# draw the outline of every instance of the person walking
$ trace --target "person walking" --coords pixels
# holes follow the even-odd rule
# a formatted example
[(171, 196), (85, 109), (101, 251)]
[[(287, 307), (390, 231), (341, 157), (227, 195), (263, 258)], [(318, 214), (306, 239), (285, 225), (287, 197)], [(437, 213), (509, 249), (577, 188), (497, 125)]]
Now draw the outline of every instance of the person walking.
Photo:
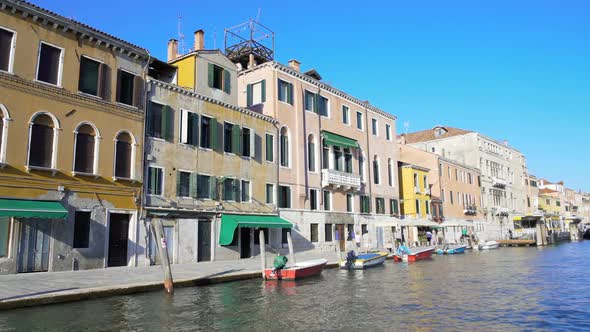
[(431, 240), (432, 242), (432, 233), (429, 231), (426, 232), (426, 236), (428, 244), (429, 245), (433, 244), (432, 243)]

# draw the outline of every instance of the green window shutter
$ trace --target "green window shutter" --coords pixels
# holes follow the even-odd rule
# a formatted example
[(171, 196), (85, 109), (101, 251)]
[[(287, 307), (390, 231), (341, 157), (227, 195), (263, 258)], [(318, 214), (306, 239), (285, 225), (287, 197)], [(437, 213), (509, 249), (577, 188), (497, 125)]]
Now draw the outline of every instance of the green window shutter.
[(252, 84), (248, 84), (247, 87), (247, 107), (251, 106), (253, 102)]
[(394, 199), (394, 212), (395, 214), (399, 214), (399, 208), (397, 199)]
[(289, 83), (288, 82), (287, 89), (287, 102), (292, 105), (293, 105), (293, 84)]
[(273, 161), (273, 136), (267, 134), (266, 137), (266, 160), (269, 161)]
[(216, 150), (218, 145), (217, 138), (217, 127), (218, 127), (216, 118), (211, 118), (209, 122), (209, 137), (210, 147), (212, 150)]
[(318, 110), (319, 104), (319, 97), (321, 97), (317, 94), (313, 94), (314, 98), (313, 99), (313, 112), (318, 113), (319, 113), (319, 108)]
[(309, 145), (309, 154), (308, 152), (309, 158), (309, 170), (311, 171), (315, 171), (315, 144), (310, 142)]
[(233, 182), (232, 190), (233, 200), (237, 202), (239, 202), (241, 198), (240, 195), (240, 180), (236, 179), (234, 179)]
[(151, 102), (149, 102), (147, 107), (147, 111), (146, 122), (147, 122), (146, 127), (148, 137), (153, 135), (153, 103)]
[(173, 140), (173, 112), (171, 108), (167, 105), (165, 105), (162, 109), (162, 116), (161, 129), (162, 137), (167, 141), (172, 142)]
[(218, 199), (217, 185), (217, 181), (216, 177), (211, 176), (210, 178), (209, 176), (209, 198), (213, 200), (217, 200)]
[(177, 170), (176, 175), (176, 193), (177, 197), (180, 197), (181, 191), (181, 172)]
[(286, 194), (285, 197), (286, 201), (284, 206), (288, 207), (286, 208), (291, 208), (291, 192), (290, 190), (286, 190)]
[(223, 85), (223, 89), (225, 93), (230, 94), (231, 92), (231, 73), (227, 70), (223, 70), (224, 78)]
[(157, 181), (155, 169), (153, 168), (148, 168), (149, 183), (148, 184), (148, 191), (152, 194), (155, 192), (156, 184)]
[(190, 132), (189, 133), (190, 141), (192, 145), (196, 146), (198, 145), (198, 141), (199, 135), (198, 136), (199, 125), (199, 121), (198, 114), (190, 112), (189, 113), (189, 118), (188, 120)]
[(261, 85), (261, 101), (264, 102), (266, 101), (266, 80), (262, 80)]
[(208, 65), (208, 86), (212, 88), (214, 85), (214, 65), (210, 63)]
[(197, 173), (192, 173), (190, 174), (189, 193), (190, 197), (195, 198), (197, 198)]
[(232, 130), (232, 152), (235, 154), (240, 154), (241, 152), (240, 146), (241, 140), (241, 130), (240, 126), (236, 125), (233, 125)]

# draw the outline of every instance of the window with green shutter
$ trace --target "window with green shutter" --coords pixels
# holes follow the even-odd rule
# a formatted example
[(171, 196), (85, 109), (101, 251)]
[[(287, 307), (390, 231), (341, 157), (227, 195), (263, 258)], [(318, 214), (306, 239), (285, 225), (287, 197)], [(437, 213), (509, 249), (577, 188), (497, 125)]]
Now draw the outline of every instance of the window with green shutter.
[(236, 125), (233, 125), (232, 130), (232, 135), (231, 152), (235, 154), (241, 154), (241, 135), (242, 135), (240, 126)]
[(167, 141), (169, 142), (173, 142), (173, 135), (174, 113), (172, 109), (167, 105), (165, 105), (162, 110), (162, 121), (161, 126), (162, 138)]
[(158, 167), (148, 167), (148, 183), (147, 194), (152, 195), (161, 196), (163, 193), (163, 169)]
[(317, 112), (316, 101), (316, 96), (315, 94), (311, 92), (306, 90), (304, 94), (305, 96), (304, 104), (305, 108), (306, 111)]
[(6, 257), (8, 254), (8, 248), (10, 240), (10, 225), (11, 225), (9, 217), (0, 217), (0, 257)]
[(281, 208), (291, 208), (291, 188), (287, 186), (281, 186), (281, 184), (278, 188), (278, 207)]
[(249, 107), (253, 105), (253, 91), (252, 84), (247, 84), (246, 90), (247, 94), (247, 107)]
[(265, 160), (269, 162), (274, 162), (274, 135), (267, 133), (266, 132), (265, 146), (266, 144), (265, 153)]
[(196, 179), (196, 197), (199, 199), (207, 199), (211, 198), (210, 195), (210, 177), (206, 175), (197, 174)]
[[(221, 90), (225, 89), (224, 88), (224, 72), (226, 72), (222, 67), (209, 63), (208, 66), (208, 83), (209, 87)], [(229, 88), (229, 83), (228, 85), (228, 90)]]
[(149, 137), (159, 138), (163, 138), (162, 127), (161, 122), (162, 124), (162, 117), (163, 105), (152, 102), (150, 103), (148, 111), (147, 132)]
[(265, 191), (265, 200), (266, 204), (274, 204), (274, 185), (272, 184), (266, 184)]
[(223, 91), (228, 94), (231, 94), (231, 75), (230, 71), (224, 69), (223, 72)]
[(398, 203), (397, 199), (390, 199), (390, 213), (394, 215), (398, 215), (399, 213)]
[(291, 83), (278, 79), (278, 100), (282, 102), (289, 103), (287, 104), (293, 105), (293, 86)]
[(190, 193), (191, 185), (191, 173), (189, 172), (181, 171), (177, 171), (177, 197), (191, 197)]
[(361, 195), (363, 196), (358, 196), (360, 197), (360, 201), (361, 213), (370, 213), (370, 197), (365, 195)]
[(181, 109), (180, 112), (180, 119), (179, 142), (181, 143), (196, 146), (198, 143), (198, 135), (199, 125), (198, 114), (191, 112), (187, 110)]
[(318, 94), (316, 99), (316, 103), (318, 111), (316, 112), (320, 114), (320, 115), (325, 117), (329, 117), (329, 103), (328, 99)]

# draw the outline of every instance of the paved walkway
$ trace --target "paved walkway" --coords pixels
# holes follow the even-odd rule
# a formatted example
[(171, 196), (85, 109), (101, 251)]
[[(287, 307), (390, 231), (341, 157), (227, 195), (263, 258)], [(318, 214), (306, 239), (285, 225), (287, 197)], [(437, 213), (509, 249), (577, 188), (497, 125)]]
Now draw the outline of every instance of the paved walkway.
[[(123, 267), (77, 271), (4, 275), (0, 277), (0, 309), (5, 309), (79, 300), (163, 289), (163, 273), (160, 266), (150, 266), (148, 267)], [(172, 266), (173, 279), (176, 287), (192, 286), (261, 277), (260, 262), (258, 258), (232, 261), (219, 261), (176, 265)], [(331, 265), (337, 263), (334, 254), (309, 254), (296, 255), (297, 261), (322, 258), (328, 258)], [(273, 263), (269, 256), (267, 266)]]

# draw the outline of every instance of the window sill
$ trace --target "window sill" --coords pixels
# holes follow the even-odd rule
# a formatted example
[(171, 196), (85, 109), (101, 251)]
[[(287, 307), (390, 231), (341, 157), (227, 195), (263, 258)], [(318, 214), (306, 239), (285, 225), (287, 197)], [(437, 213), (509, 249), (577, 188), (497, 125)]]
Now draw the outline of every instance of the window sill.
[(0, 70), (0, 73), (6, 74), (14, 76), (14, 73), (11, 71)]
[(271, 164), (276, 164), (274, 163), (276, 162), (272, 161), (265, 160), (266, 163)]
[(291, 167), (289, 166), (282, 166), (281, 164), (280, 168), (282, 169), (291, 170)]
[(197, 145), (196, 145), (189, 143), (177, 143), (181, 146), (187, 148), (193, 149), (197, 148)]
[(127, 178), (123, 177), (113, 176), (112, 179), (114, 182), (118, 182), (119, 181), (136, 183), (138, 181), (135, 179), (131, 178)]
[(78, 176), (87, 177), (92, 177), (97, 178), (101, 176), (99, 174), (89, 173), (84, 172), (72, 171), (71, 173), (74, 177)]
[(153, 140), (162, 142), (166, 142), (166, 140), (162, 138), (149, 136), (147, 137)]
[(290, 103), (285, 101), (278, 100), (278, 101), (280, 104), (284, 104), (292, 107), (294, 105)]
[(58, 170), (54, 168), (52, 168), (37, 166), (28, 165), (26, 166), (26, 170), (29, 174), (32, 171), (36, 171), (51, 172), (54, 177)]
[(58, 84), (54, 84), (49, 82), (42, 81), (37, 79), (32, 80), (37, 83), (38, 83), (46, 85), (57, 88), (63, 88), (62, 86)]
[(117, 100), (116, 105), (119, 106), (133, 110), (138, 110), (140, 109), (136, 106), (127, 104), (118, 101)]
[(204, 147), (198, 146), (198, 149), (204, 151), (213, 151), (213, 149), (208, 147)]
[(92, 95), (94, 94), (87, 93), (80, 91), (78, 91), (78, 95), (86, 97), (97, 100), (101, 101), (105, 100), (103, 98), (97, 95)]

